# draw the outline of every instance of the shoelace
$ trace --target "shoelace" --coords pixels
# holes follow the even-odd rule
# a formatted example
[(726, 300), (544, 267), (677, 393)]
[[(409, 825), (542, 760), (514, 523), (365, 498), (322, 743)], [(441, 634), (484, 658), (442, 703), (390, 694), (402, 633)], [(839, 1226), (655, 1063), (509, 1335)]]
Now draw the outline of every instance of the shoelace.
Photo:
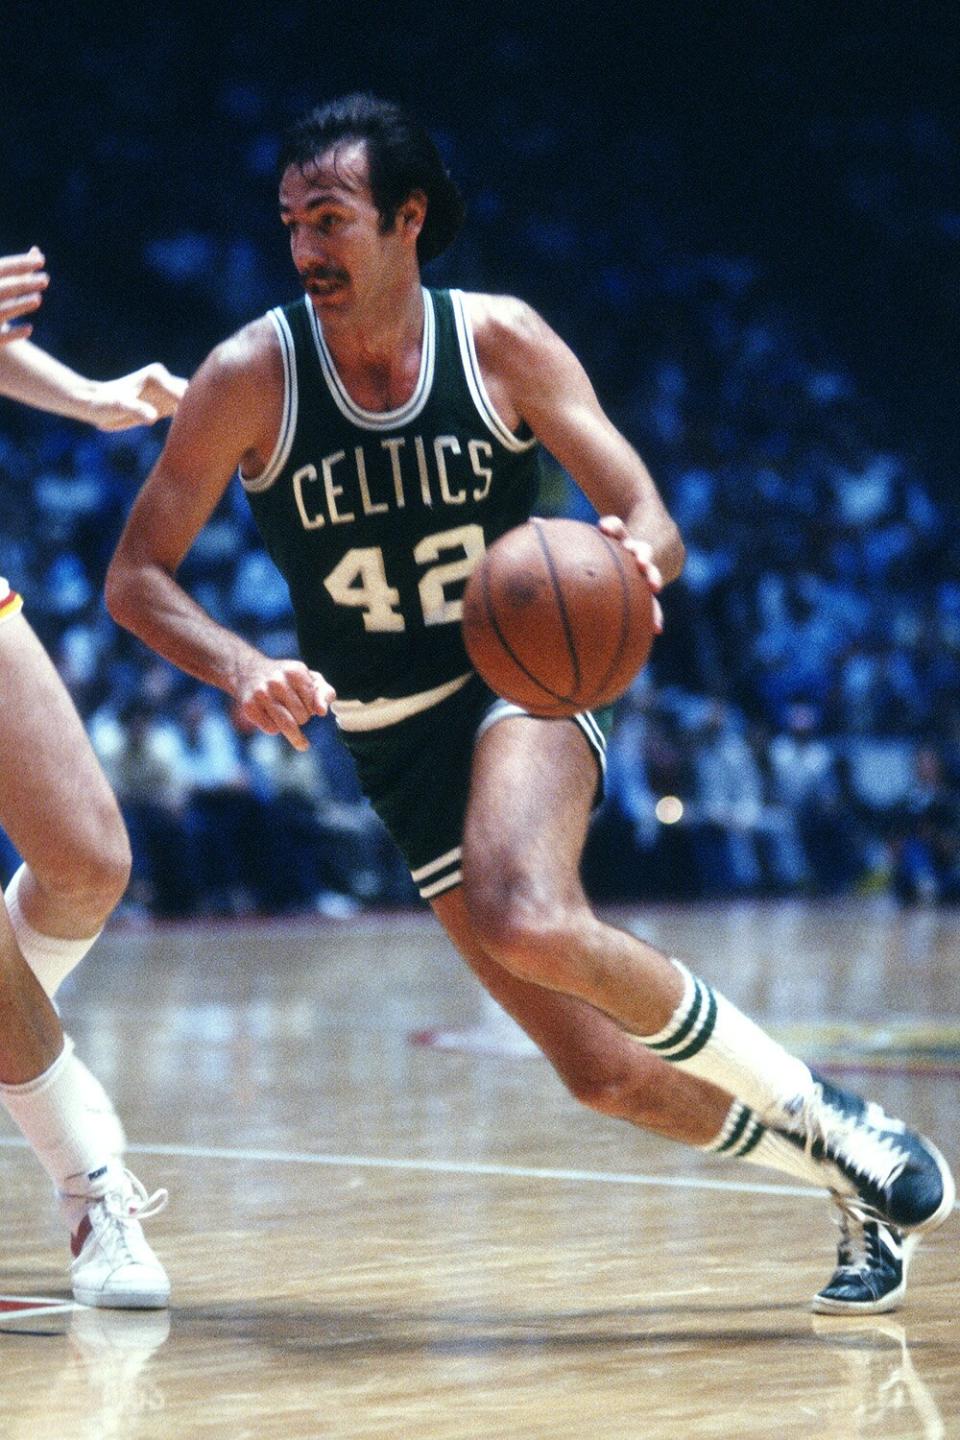
[(837, 1254), (841, 1262), (837, 1268), (837, 1273), (858, 1274), (873, 1267), (878, 1259), (876, 1251), (878, 1243), (866, 1228), (869, 1221), (867, 1213), (868, 1207), (837, 1199), (838, 1214), (834, 1217), (842, 1235)]
[[(846, 1116), (832, 1108), (824, 1098), (822, 1086), (815, 1082), (810, 1094), (799, 1098), (791, 1112), (802, 1128), (805, 1139), (805, 1153), (812, 1158), (813, 1143), (819, 1140), (827, 1154), (843, 1148), (845, 1164), (883, 1190), (890, 1186), (904, 1170), (910, 1155), (896, 1144), (890, 1131), (885, 1135), (878, 1126), (877, 1119), (887, 1120), (882, 1109), (871, 1101), (862, 1117)], [(889, 1168), (881, 1170), (877, 1163), (880, 1157), (889, 1161)], [(864, 1144), (869, 1144), (868, 1156), (863, 1155)]]
[(132, 1196), (127, 1192), (119, 1189), (107, 1192), (102, 1199), (107, 1212), (115, 1219), (128, 1221), (133, 1220), (139, 1221), (150, 1218), (160, 1213), (168, 1204), (169, 1194), (165, 1188), (160, 1188), (148, 1196), (145, 1186), (127, 1169), (123, 1172), (132, 1192)]

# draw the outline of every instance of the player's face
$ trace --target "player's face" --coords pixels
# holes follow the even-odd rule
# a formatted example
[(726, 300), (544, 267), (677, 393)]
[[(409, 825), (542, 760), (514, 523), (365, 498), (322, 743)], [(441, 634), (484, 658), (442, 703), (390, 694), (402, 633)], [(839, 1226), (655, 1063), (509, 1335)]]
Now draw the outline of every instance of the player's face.
[(293, 262), (317, 312), (322, 315), (353, 310), (385, 291), (397, 273), (403, 247), (396, 226), (385, 232), (370, 191), (366, 150), (363, 143), (351, 142), (337, 146), (303, 169), (292, 165), (282, 176), (279, 194), (281, 218), (288, 231)]

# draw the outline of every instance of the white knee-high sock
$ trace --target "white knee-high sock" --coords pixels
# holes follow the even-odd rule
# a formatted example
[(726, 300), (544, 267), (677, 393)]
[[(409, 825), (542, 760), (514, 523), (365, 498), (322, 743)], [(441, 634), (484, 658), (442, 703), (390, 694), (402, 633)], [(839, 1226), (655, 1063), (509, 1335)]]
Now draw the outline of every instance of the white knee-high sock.
[(45, 1072), (24, 1084), (0, 1085), (0, 1100), (57, 1188), (64, 1214), (74, 1229), (90, 1200), (104, 1191), (111, 1163), (111, 1158), (95, 1125), (91, 1125), (82, 1083), (77, 1080), (77, 1065), (71, 1045), (65, 1044), (59, 1056)]
[(822, 1164), (806, 1151), (805, 1147), (793, 1144), (790, 1140), (765, 1127), (757, 1114), (738, 1100), (734, 1100), (719, 1133), (714, 1140), (697, 1148), (722, 1158), (737, 1159), (759, 1166), (785, 1173), (819, 1188), (830, 1189), (830, 1177)]
[(21, 865), (10, 881), (4, 893), (4, 899), (20, 949), (29, 966), (49, 997), (53, 998), (66, 976), (76, 967), (90, 949), (101, 932), (87, 938), (69, 939), (44, 935), (29, 924), (21, 908), (19, 895), (21, 883), (26, 871), (26, 865)]
[[(101, 1144), (111, 1156), (121, 1158), (127, 1148), (127, 1139), (123, 1125), (109, 1096), (100, 1080), (79, 1057), (74, 1054), (74, 1071), (75, 1081), (86, 1105), (88, 1122), (98, 1134)], [(74, 1043), (71, 1037), (65, 1034), (65, 1045), (73, 1051)]]
[(694, 977), (681, 962), (672, 960), (684, 980), (684, 993), (669, 1023), (654, 1035), (636, 1037), (660, 1057), (734, 1095), (757, 1112), (762, 1122), (789, 1121), (797, 1101), (812, 1094), (814, 1083), (810, 1070), (703, 980)]

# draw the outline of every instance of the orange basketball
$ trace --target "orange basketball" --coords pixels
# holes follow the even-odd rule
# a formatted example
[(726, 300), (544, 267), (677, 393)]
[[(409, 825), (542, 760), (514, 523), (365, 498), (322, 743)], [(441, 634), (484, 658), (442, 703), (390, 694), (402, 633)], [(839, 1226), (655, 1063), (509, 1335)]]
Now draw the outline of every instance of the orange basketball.
[(476, 670), (496, 693), (541, 717), (560, 717), (608, 704), (623, 693), (649, 656), (654, 637), (653, 599), (648, 584), (628, 551), (593, 525), (567, 519), (534, 519), (506, 533), (490, 547), (470, 577), (464, 596), (463, 631), (467, 652)]

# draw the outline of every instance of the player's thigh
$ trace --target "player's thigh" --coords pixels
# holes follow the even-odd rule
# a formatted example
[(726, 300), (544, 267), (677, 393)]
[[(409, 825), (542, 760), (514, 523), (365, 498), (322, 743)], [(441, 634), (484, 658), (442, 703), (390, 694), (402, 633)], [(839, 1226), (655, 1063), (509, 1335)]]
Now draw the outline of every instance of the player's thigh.
[(569, 903), (583, 898), (579, 877), (580, 861), (599, 778), (597, 760), (578, 725), (567, 721), (547, 721), (515, 716), (499, 720), (482, 733), (475, 748), (463, 843), (463, 871), (468, 903), (504, 903), (510, 895), (519, 892), (529, 898), (550, 897)]
[(59, 866), (82, 863), (88, 856), (114, 858), (121, 865), (127, 840), (117, 804), (64, 684), (34, 632), (21, 614), (0, 625), (0, 823), (21, 855), (34, 867), (56, 870)]

